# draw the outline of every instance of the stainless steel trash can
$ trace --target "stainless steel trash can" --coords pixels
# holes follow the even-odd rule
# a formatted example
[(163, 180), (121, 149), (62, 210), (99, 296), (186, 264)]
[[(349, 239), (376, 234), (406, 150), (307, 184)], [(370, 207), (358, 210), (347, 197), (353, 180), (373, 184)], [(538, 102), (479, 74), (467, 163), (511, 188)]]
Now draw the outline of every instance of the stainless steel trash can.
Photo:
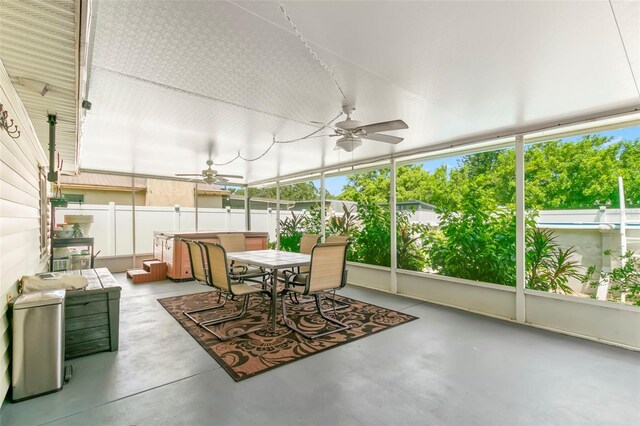
[(66, 289), (26, 293), (18, 297), (13, 305), (12, 400), (17, 401), (61, 390), (63, 386), (64, 376), (64, 303)]

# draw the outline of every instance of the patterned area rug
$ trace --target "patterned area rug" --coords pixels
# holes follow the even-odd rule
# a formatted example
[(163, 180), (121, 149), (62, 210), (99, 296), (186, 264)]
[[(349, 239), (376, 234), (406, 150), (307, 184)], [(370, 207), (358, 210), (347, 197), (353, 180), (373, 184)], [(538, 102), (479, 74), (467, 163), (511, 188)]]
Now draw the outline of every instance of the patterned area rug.
[[(336, 300), (349, 303), (350, 307), (336, 311), (335, 317), (352, 326), (350, 329), (313, 340), (309, 340), (285, 326), (282, 321), (280, 303), (278, 307), (277, 326), (275, 332), (267, 329), (228, 340), (223, 342), (187, 318), (182, 312), (217, 303), (217, 295), (212, 292), (157, 299), (161, 304), (237, 382), (300, 359), (411, 321), (417, 317), (373, 305), (346, 297), (336, 296)], [(217, 326), (222, 333), (237, 332), (266, 322), (270, 299), (264, 295), (252, 295), (246, 318)], [(294, 321), (300, 329), (314, 333), (329, 330), (325, 322), (315, 311), (314, 303), (299, 305), (287, 305), (287, 317)], [(230, 313), (240, 308), (240, 302), (229, 300), (224, 308), (199, 314), (198, 319), (214, 319)], [(329, 315), (333, 315), (333, 311), (329, 310)]]

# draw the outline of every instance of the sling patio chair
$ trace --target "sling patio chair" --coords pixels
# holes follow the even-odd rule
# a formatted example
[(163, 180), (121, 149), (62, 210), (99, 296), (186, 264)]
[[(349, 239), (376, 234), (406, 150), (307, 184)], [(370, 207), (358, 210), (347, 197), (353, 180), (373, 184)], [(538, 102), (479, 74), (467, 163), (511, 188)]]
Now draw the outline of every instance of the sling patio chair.
[[(265, 288), (269, 277), (270, 277), (270, 273), (261, 268), (250, 267), (250, 266), (240, 262), (230, 261), (230, 273), (233, 279), (237, 281), (243, 282), (247, 281), (259, 283)], [(244, 234), (240, 233), (232, 233), (228, 234), (219, 234), (218, 237), (222, 246), (225, 250), (225, 252), (240, 252), (247, 251), (246, 244), (246, 238)]]
[(327, 236), (325, 239), (325, 243), (345, 242), (349, 241), (347, 236), (339, 235), (330, 235), (332, 236)]
[[(300, 253), (310, 254), (313, 248), (320, 238), (320, 235), (312, 234), (306, 234), (302, 236), (300, 246)], [(297, 271), (299, 274), (292, 278), (290, 284), (293, 285), (304, 285), (304, 275), (300, 275), (300, 273), (304, 274), (309, 272), (309, 266), (300, 266)], [(297, 304), (314, 303), (314, 299), (308, 300), (300, 301), (296, 292), (290, 292), (289, 295), (291, 302)], [(348, 308), (350, 305), (346, 303), (337, 301), (336, 301), (334, 297), (328, 299), (333, 303), (333, 310)], [(347, 236), (328, 236), (326, 243), (339, 242), (343, 243), (347, 242)], [(280, 278), (283, 283), (287, 276), (288, 275), (297, 272), (284, 270)]]
[[(291, 329), (309, 339), (313, 339), (349, 329), (349, 325), (327, 315), (322, 308), (322, 296), (342, 288), (346, 285), (346, 252), (349, 242), (337, 243), (327, 243), (314, 245), (311, 255), (311, 261), (308, 273), (288, 274), (282, 294), (282, 313), (285, 324)], [(335, 329), (315, 334), (308, 333), (295, 326), (291, 320), (287, 317), (285, 296), (291, 293), (298, 295), (313, 296), (319, 315), (327, 322), (339, 327)], [(294, 282), (298, 277), (303, 278), (304, 283), (302, 287)]]
[[(320, 238), (320, 234), (305, 234), (301, 237), (300, 248), (299, 252), (305, 254), (311, 254), (312, 249), (316, 244)], [(308, 266), (304, 265), (290, 270), (284, 270), (280, 272), (278, 277), (283, 283), (285, 278), (285, 274), (295, 272), (302, 273), (306, 273), (310, 270)]]
[(235, 280), (235, 277), (231, 274), (226, 252), (223, 246), (217, 243), (201, 242), (200, 244), (204, 251), (206, 260), (208, 264), (208, 277), (209, 283), (227, 299), (234, 297), (242, 297), (242, 304), (241, 309), (222, 317), (198, 322), (198, 325), (214, 335), (222, 341), (241, 336), (264, 329), (268, 324), (268, 315), (265, 323), (237, 333), (229, 334), (224, 334), (218, 330), (215, 330), (212, 326), (243, 318), (246, 314), (249, 303), (250, 296), (256, 294), (264, 294), (271, 296), (270, 292), (260, 287), (251, 285)]
[[(310, 254), (313, 248), (321, 237), (321, 235), (317, 234), (304, 234), (301, 238), (300, 244), (300, 248), (299, 252), (305, 254)], [(291, 268), (291, 270), (285, 270), (279, 271), (278, 275), (278, 279), (283, 283), (288, 275), (294, 273), (306, 273), (310, 270), (308, 265), (304, 265), (296, 268)], [(290, 298), (293, 303), (300, 303), (296, 295), (290, 294)], [(298, 279), (302, 280), (299, 283), (303, 285), (302, 277)]]
[[(205, 261), (205, 253), (201, 243), (193, 240), (181, 239), (180, 240), (187, 245), (192, 274), (194, 279), (201, 284), (213, 287), (210, 281)], [(198, 321), (193, 315), (220, 308), (224, 306), (227, 300), (226, 298), (220, 304), (222, 294), (214, 287), (215, 292), (217, 292), (218, 297), (217, 304), (205, 306), (204, 307), (188, 311), (182, 311), (186, 316), (200, 326), (201, 321)]]

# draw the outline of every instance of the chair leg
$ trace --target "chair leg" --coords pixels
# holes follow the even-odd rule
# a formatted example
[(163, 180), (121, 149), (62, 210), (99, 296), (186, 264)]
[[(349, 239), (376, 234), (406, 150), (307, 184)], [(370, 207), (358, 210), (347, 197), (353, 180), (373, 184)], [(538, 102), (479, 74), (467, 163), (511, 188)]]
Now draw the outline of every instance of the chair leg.
[[(332, 298), (325, 298), (324, 300), (328, 301), (332, 303), (332, 309), (335, 315), (336, 311), (344, 309), (350, 307), (350, 304), (335, 299), (335, 291), (332, 291)], [(297, 293), (291, 292), (289, 294), (289, 298), (292, 304), (296, 304), (300, 305), (304, 304), (315, 303), (315, 299), (311, 298), (307, 300), (300, 300)]]
[(287, 318), (285, 298), (284, 292), (282, 295), (282, 310), (283, 320), (286, 326), (305, 337), (311, 340), (331, 334), (343, 331), (351, 328), (351, 326), (340, 321), (325, 314), (322, 308), (322, 301), (320, 293), (314, 295), (317, 310), (321, 316), (326, 322), (339, 326), (339, 328), (321, 333), (312, 335), (300, 329), (294, 325), (292, 321)]
[(332, 301), (334, 316), (336, 311), (350, 307), (351, 305), (348, 303), (336, 300), (336, 298), (335, 289), (332, 293), (332, 297), (329, 299), (327, 299)]
[(204, 312), (221, 308), (221, 307), (225, 306), (227, 300), (226, 296), (223, 303), (220, 303), (221, 293), (217, 292), (218, 296), (218, 300), (216, 305), (211, 305), (201, 308), (194, 310), (187, 311), (183, 311), (183, 314), (187, 316), (187, 317), (198, 325), (199, 325), (204, 321), (199, 321), (194, 318), (193, 314)]
[(243, 302), (240, 311), (225, 317), (219, 318), (218, 319), (200, 322), (198, 325), (212, 334), (222, 341), (228, 340), (232, 338), (243, 336), (250, 333), (262, 330), (268, 326), (268, 317), (267, 319), (267, 323), (237, 333), (225, 335), (211, 328), (211, 326), (231, 321), (242, 318), (246, 314), (250, 295), (245, 295), (243, 298)]

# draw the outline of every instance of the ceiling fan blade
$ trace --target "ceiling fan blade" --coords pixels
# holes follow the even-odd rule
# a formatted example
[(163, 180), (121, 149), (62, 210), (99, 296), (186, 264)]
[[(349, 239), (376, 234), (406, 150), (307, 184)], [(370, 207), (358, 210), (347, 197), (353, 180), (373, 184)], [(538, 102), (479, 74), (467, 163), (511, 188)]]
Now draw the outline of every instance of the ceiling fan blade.
[(228, 178), (243, 179), (243, 176), (239, 175), (221, 174), (217, 174), (216, 177)]
[(202, 174), (201, 173), (191, 174), (187, 174), (181, 173), (183, 174), (173, 174), (176, 176), (202, 176)]
[(375, 133), (383, 131), (399, 130), (408, 128), (408, 125), (402, 120), (394, 120), (392, 121), (382, 122), (358, 127), (358, 128), (354, 130), (354, 134), (361, 131), (367, 134)]
[(403, 138), (389, 135), (381, 134), (373, 133), (375, 134), (367, 134), (361, 137), (362, 139), (366, 139), (393, 144), (397, 144), (403, 141), (405, 139)]

